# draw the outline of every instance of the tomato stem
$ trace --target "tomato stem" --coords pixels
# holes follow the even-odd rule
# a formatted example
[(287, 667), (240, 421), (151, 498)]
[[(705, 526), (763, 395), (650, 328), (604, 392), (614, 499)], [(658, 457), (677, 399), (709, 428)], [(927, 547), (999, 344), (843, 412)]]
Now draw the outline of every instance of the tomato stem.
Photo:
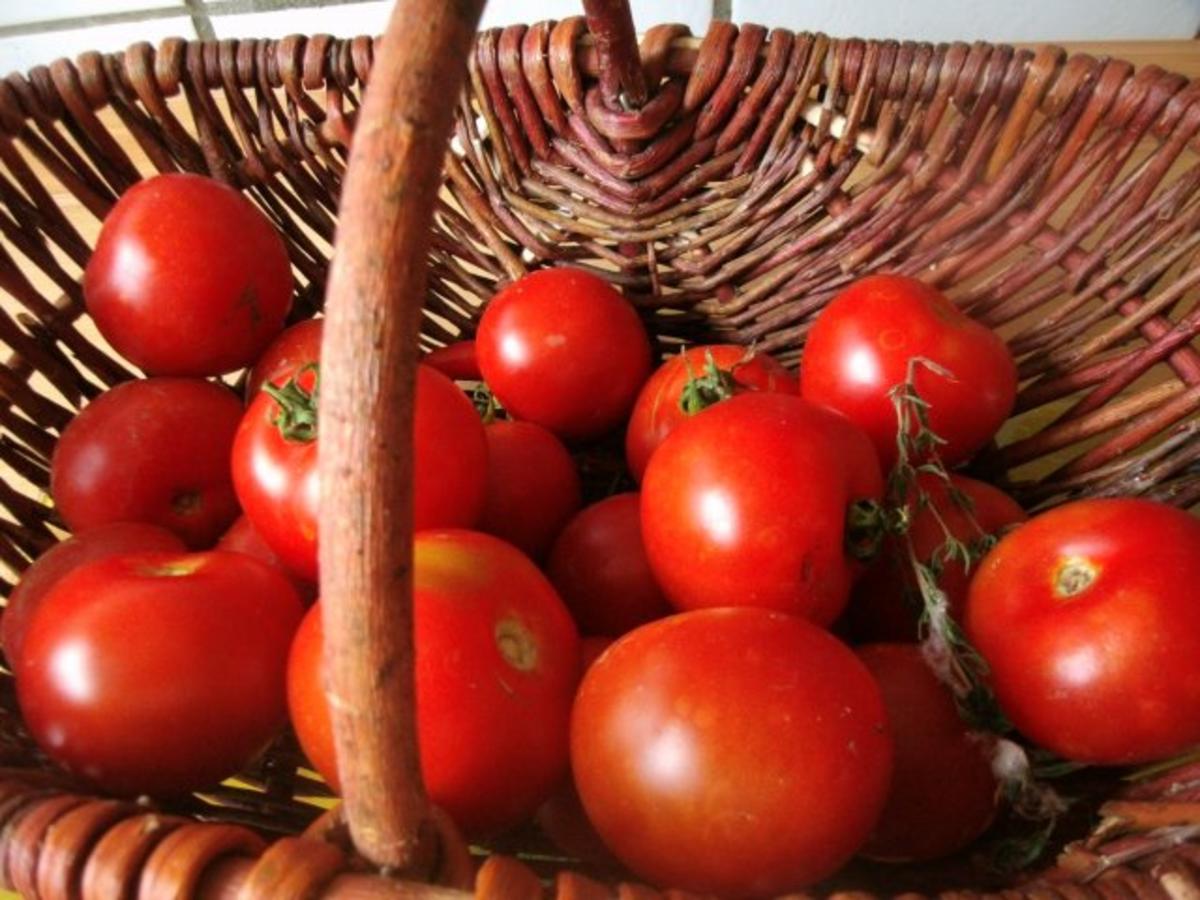
[(692, 416), (718, 403), (733, 397), (736, 390), (736, 382), (733, 376), (733, 369), (727, 370), (718, 367), (710, 350), (705, 350), (705, 371), (700, 375), (696, 374), (685, 351), (683, 355), (684, 365), (688, 374), (688, 378), (680, 394), (679, 407), (685, 414)]
[(481, 383), (472, 391), (471, 398), (472, 402), (484, 425), (491, 424), (502, 417), (503, 410), (493, 393), (486, 384)]
[[(263, 384), (262, 389), (277, 402), (278, 410), (273, 422), (285, 440), (301, 443), (309, 443), (318, 437), (318, 404), (319, 370), (318, 364), (310, 363), (302, 368), (281, 387), (268, 383)], [(305, 388), (300, 382), (301, 377), (311, 370), (315, 373), (311, 390)]]

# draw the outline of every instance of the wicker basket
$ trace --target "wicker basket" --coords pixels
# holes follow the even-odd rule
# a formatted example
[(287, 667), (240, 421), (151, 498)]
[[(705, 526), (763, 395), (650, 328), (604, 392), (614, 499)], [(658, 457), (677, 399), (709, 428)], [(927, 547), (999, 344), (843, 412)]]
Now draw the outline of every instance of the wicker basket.
[[(53, 442), (81, 403), (132, 374), (96, 340), (83, 315), (79, 279), (90, 245), (58, 205), (71, 197), (99, 221), (126, 187), (153, 170), (204, 170), (247, 191), (287, 235), (304, 316), (329, 301), (323, 364), (323, 561), (327, 644), (336, 691), (355, 700), (336, 719), (345, 812), (326, 814), (293, 798), (314, 791), (285, 742), (245, 782), (163, 808), (86, 797), (38, 762), (13, 712), (4, 712), (0, 798), (0, 876), (28, 897), (470, 897), (535, 898), (546, 888), (530, 868), (498, 854), (476, 869), (453, 828), (426, 809), (403, 690), (411, 681), (408, 593), (408, 488), (411, 385), (417, 351), (471, 332), (481, 304), (499, 284), (537, 266), (568, 263), (601, 271), (637, 303), (662, 349), (715, 337), (759, 346), (795, 364), (813, 315), (848, 280), (877, 268), (920, 275), (1010, 338), (1024, 383), (1002, 450), (993, 448), (975, 465), (1036, 507), (1079, 495), (1144, 494), (1188, 507), (1199, 499), (1200, 355), (1191, 343), (1200, 329), (1200, 89), (1168, 71), (1043, 49), (847, 40), (716, 22), (701, 41), (672, 24), (649, 30), (638, 47), (624, 0), (585, 0), (588, 16), (473, 35), (482, 0), (405, 0), (381, 43), (318, 37), (134, 46), (121, 55), (88, 54), (0, 82), (0, 288), (23, 312), (1, 314), (0, 419), (0, 558), (14, 575), (61, 533), (44, 499)], [(1063, 851), (1054, 868), (1023, 878), (1010, 897), (1198, 896), (1200, 881), (1200, 765), (1122, 789), (1118, 774), (1099, 773), (1107, 801), (1097, 830)], [(617, 890), (563, 869), (551, 889), (561, 898), (612, 898)], [(929, 890), (975, 884), (967, 868), (948, 866), (921, 876)], [(111, 136), (115, 113), (146, 157), (135, 162)], [(338, 257), (325, 279), (340, 192)], [(876, 871), (857, 882), (887, 892), (896, 884)], [(620, 898), (653, 898), (656, 892), (623, 885)]]

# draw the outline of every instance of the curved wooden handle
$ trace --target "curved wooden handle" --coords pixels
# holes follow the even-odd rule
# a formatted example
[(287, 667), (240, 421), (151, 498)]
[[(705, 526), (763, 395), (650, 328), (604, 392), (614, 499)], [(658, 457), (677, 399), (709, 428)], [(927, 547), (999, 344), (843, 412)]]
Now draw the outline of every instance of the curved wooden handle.
[(347, 820), (358, 851), (379, 866), (399, 870), (412, 867), (427, 814), (416, 743), (413, 670), (411, 576), (413, 406), (420, 312), (425, 294), (427, 257), (433, 210), (457, 97), (484, 0), (398, 0), (379, 49), (354, 137), (342, 199), (335, 255), (328, 282), (320, 387), (321, 579), (327, 682)]
[(595, 39), (600, 71), (600, 88), (605, 101), (612, 109), (620, 108), (622, 97), (632, 108), (639, 108), (647, 102), (648, 92), (630, 7), (629, 0), (583, 0), (589, 30)]

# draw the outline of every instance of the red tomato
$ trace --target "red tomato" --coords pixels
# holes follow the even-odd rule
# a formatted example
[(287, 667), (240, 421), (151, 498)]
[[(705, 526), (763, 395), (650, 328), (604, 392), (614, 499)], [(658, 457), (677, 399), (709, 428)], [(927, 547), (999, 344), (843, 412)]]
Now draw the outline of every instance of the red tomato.
[(671, 613), (672, 609), (651, 571), (642, 538), (639, 493), (633, 492), (611, 496), (582, 510), (563, 530), (554, 546), (547, 564), (547, 572), (584, 634), (616, 637), (640, 625)]
[[(318, 477), (316, 428), (303, 427), (288, 438), (276, 423), (281, 406), (269, 393), (260, 392), (247, 410), (233, 446), (233, 481), (245, 514), (269, 547), (292, 571), (311, 581), (317, 580), (317, 541), (320, 490)], [(416, 529), (475, 525), (482, 511), (486, 487), (487, 445), (483, 427), (470, 401), (446, 376), (421, 364), (418, 368), (415, 422), (415, 482), (414, 519)], [(296, 376), (302, 395), (296, 402), (314, 414), (316, 401), (310, 396), (318, 374), (313, 367)]]
[(991, 668), (991, 682), (1002, 710), (1026, 737), (1068, 759), (1095, 764), (1132, 764), (1165, 758), (1200, 743), (1200, 606), (1196, 603), (1195, 586), (1200, 583), (1200, 521), (1179, 510), (1142, 499), (1075, 501), (1038, 516), (1005, 537), (983, 561), (972, 582), (965, 617), (966, 634)]
[[(674, 428), (690, 414), (681, 407), (681, 399), (690, 379), (703, 379), (705, 397), (701, 400), (709, 405), (733, 393), (748, 390), (796, 394), (798, 390), (796, 379), (773, 358), (741, 346), (727, 344), (695, 347), (671, 358), (657, 369), (645, 384), (638, 396), (630, 417), (625, 444), (627, 465), (636, 480), (641, 481), (650, 456)], [(720, 384), (711, 384), (715, 379), (706, 371), (709, 355), (719, 372)]]
[(244, 555), (215, 551), (195, 554), (140, 553), (107, 558), (76, 569), (56, 584), (30, 620), (15, 668), (18, 697), (25, 723), (43, 751), (70, 771), (113, 793), (169, 795), (210, 787), (252, 761), (286, 724), (285, 670), (289, 644), (303, 612), (291, 584), (276, 570)]
[[(1026, 519), (1026, 515), (1017, 502), (1000, 490), (986, 483), (955, 474), (949, 475), (952, 485), (967, 497), (973, 508), (970, 515), (953, 499), (943, 479), (927, 473), (918, 474), (918, 483), (928, 497), (930, 505), (915, 509), (909, 532), (917, 558), (928, 564), (945, 541), (945, 534), (938, 516), (956, 538), (967, 545)], [(857, 641), (916, 641), (921, 602), (915, 577), (901, 541), (886, 540), (881, 554), (855, 586), (848, 612), (851, 632)], [(959, 560), (955, 559), (943, 563), (939, 585), (946, 594), (952, 618), (961, 623), (967, 596), (970, 576)]]
[(182, 540), (172, 532), (154, 525), (134, 522), (115, 522), (94, 528), (56, 544), (43, 553), (26, 569), (9, 597), (0, 620), (0, 645), (9, 661), (18, 658), (24, 634), (32, 615), (46, 595), (61, 578), (86, 563), (120, 554), (145, 551), (184, 552), (186, 548)]
[(192, 174), (172, 173), (148, 178), (126, 191), (107, 216), (84, 273), (83, 290), (86, 305), (102, 335), (125, 357), (150, 374), (202, 376), (222, 374), (250, 365), (282, 327), (292, 303), (292, 278), (285, 244), (268, 218), (240, 192), (212, 179)]
[(246, 385), (246, 402), (250, 402), (256, 397), (264, 383), (271, 383), (280, 386), (295, 375), (306, 365), (319, 362), (324, 319), (316, 318), (301, 321), (287, 328), (266, 348), (258, 359), (248, 377)]
[(898, 422), (889, 391), (906, 380), (909, 361), (917, 356), (931, 361), (953, 374), (953, 380), (922, 367), (917, 368), (914, 385), (928, 404), (931, 429), (948, 442), (938, 450), (945, 464), (953, 465), (967, 459), (991, 439), (1013, 409), (1017, 383), (1016, 368), (1007, 346), (999, 336), (962, 313), (941, 292), (910, 277), (880, 274), (858, 280), (840, 294), (821, 312), (808, 336), (801, 368), (801, 393), (807, 400), (842, 411), (866, 432), (874, 442), (885, 471), (895, 464)]
[(768, 897), (800, 889), (833, 873), (859, 849), (876, 822), (886, 799), (892, 764), (892, 743), (880, 690), (862, 662), (827, 632), (799, 618), (761, 609), (729, 608), (685, 613), (642, 626), (616, 642), (591, 666), (580, 687), (571, 722), (571, 762), (585, 811), (604, 841), (632, 871), (656, 884), (723, 896)]
[(801, 615), (823, 625), (831, 624), (843, 608), (860, 566), (849, 557), (845, 545), (847, 510), (855, 501), (881, 498), (884, 483), (869, 439), (843, 416), (786, 394), (749, 393), (739, 395), (681, 423), (652, 456), (642, 486), (642, 523), (646, 552), (655, 576), (670, 600), (681, 609), (723, 606), (761, 606)]
[(217, 543), (216, 549), (245, 554), (258, 559), (280, 570), (288, 577), (300, 598), (306, 605), (315, 601), (317, 594), (317, 587), (313, 582), (302, 579), (292, 574), (283, 561), (267, 544), (244, 515), (239, 517)]
[[(579, 639), (570, 618), (552, 587), (524, 555), (495, 537), (467, 531), (426, 531), (414, 540), (415, 667), (418, 739), (423, 778), (432, 802), (445, 809), (460, 827), (472, 835), (492, 833), (523, 822), (549, 796), (566, 771), (568, 720), (579, 671)], [(338, 785), (329, 710), (322, 686), (320, 659), (321, 633), (320, 604), (311, 609), (298, 633), (289, 659), (288, 692), (293, 725), (307, 757), (336, 790)]]
[(626, 418), (651, 367), (650, 346), (643, 327), (632, 305), (604, 280), (583, 271), (565, 268), (540, 270), (520, 278), (492, 298), (480, 319), (476, 340), (478, 364), (486, 382), (502, 405), (516, 418), (537, 422), (564, 439), (582, 441), (597, 438), (614, 429)]
[(483, 380), (478, 364), (475, 342), (471, 340), (460, 341), (432, 350), (423, 357), (422, 362), (440, 371), (454, 380), (475, 381)]
[(992, 743), (983, 736), (970, 731), (959, 714), (952, 694), (940, 683), (915, 644), (874, 644), (858, 648), (858, 655), (876, 679), (882, 691), (895, 743), (895, 762), (889, 797), (881, 817), (861, 854), (885, 861), (926, 861), (949, 855), (969, 845), (986, 830), (995, 817), (1001, 791), (992, 770), (989, 754)]
[(534, 423), (517, 421), (494, 421), (485, 427), (488, 453), (486, 497), (478, 529), (505, 539), (538, 562), (543, 558), (557, 535), (581, 504), (580, 479), (574, 463), (566, 449), (552, 433)]
[(58, 511), (74, 533), (116, 521), (134, 521), (160, 525), (180, 535), (190, 548), (209, 548), (239, 513), (229, 471), (229, 455), (243, 410), (235, 395), (223, 387), (200, 379), (153, 378), (120, 384), (96, 398), (71, 421), (61, 435), (52, 457), (50, 490)]

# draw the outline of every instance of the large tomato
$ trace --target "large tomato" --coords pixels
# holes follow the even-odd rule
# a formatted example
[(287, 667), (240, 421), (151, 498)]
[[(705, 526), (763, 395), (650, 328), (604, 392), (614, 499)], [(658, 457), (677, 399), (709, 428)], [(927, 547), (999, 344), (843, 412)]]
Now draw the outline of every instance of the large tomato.
[(248, 519), (243, 515), (238, 518), (217, 543), (215, 549), (224, 550), (249, 555), (281, 570), (289, 578), (302, 601), (307, 604), (316, 600), (317, 586), (312, 582), (296, 576), (267, 544)]
[(499, 401), (515, 418), (532, 420), (568, 440), (594, 440), (617, 427), (628, 414), (651, 367), (651, 352), (646, 333), (632, 305), (603, 279), (579, 270), (565, 268), (536, 271), (514, 282), (490, 300), (480, 320), (476, 338), (476, 349), (480, 371)]
[[(417, 535), (414, 544), (415, 667), (418, 739), (423, 778), (432, 802), (445, 809), (461, 828), (473, 835), (493, 833), (528, 819), (559, 783), (567, 768), (569, 715), (580, 666), (579, 639), (568, 613), (548, 582), (522, 553), (494, 537), (468, 531), (428, 531)], [(288, 692), (293, 725), (307, 757), (336, 790), (338, 783), (329, 709), (322, 685), (320, 603), (311, 609), (298, 634), (289, 659)]]
[[(285, 413), (276, 397), (263, 390), (251, 403), (234, 440), (232, 462), (234, 486), (245, 514), (261, 537), (291, 570), (313, 582), (318, 576), (317, 549), (320, 491), (317, 464), (316, 393), (318, 372), (315, 366), (305, 368), (281, 390), (292, 413)], [(482, 512), (486, 489), (487, 447), (483, 426), (469, 400), (445, 375), (420, 364), (416, 381), (414, 482), (414, 520), (416, 528), (474, 526)]]
[(260, 355), (249, 374), (246, 384), (246, 400), (249, 404), (258, 394), (263, 384), (268, 383), (281, 385), (298, 373), (300, 369), (309, 364), (319, 362), (324, 319), (315, 318), (301, 321), (284, 330)]
[(619, 639), (589, 668), (578, 693), (571, 724), (571, 762), (578, 790), (588, 816), (612, 851), (638, 875), (660, 885), (733, 897), (769, 897), (796, 890), (830, 875), (858, 850), (875, 824), (886, 799), (892, 767), (892, 742), (879, 686), (852, 652), (827, 632), (803, 620), (767, 610), (743, 608), (690, 612), (650, 623)]
[(922, 357), (950, 372), (952, 379), (921, 366), (915, 372), (915, 389), (929, 405), (930, 428), (947, 442), (938, 449), (947, 466), (964, 461), (990, 440), (1014, 408), (1017, 381), (1016, 368), (1007, 346), (999, 336), (962, 313), (939, 291), (915, 279), (891, 274), (861, 278), (837, 296), (819, 315), (808, 336), (801, 369), (801, 393), (807, 400), (842, 411), (864, 430), (873, 441), (886, 471), (896, 462), (898, 421), (889, 391), (906, 380), (910, 359)]
[(723, 606), (760, 606), (797, 614), (828, 626), (843, 609), (858, 567), (846, 548), (847, 512), (856, 501), (880, 499), (884, 482), (873, 448), (864, 434), (841, 415), (786, 394), (746, 393), (727, 400), (680, 424), (652, 456), (642, 486), (642, 534), (653, 572), (668, 598), (680, 609)]
[(140, 553), (107, 558), (74, 570), (53, 588), (31, 618), (15, 666), (18, 698), (26, 725), (44, 751), (73, 773), (115, 793), (171, 795), (212, 786), (250, 762), (286, 724), (285, 672), (289, 645), (303, 610), (288, 580), (273, 568), (244, 555), (215, 551), (195, 554)]
[(671, 358), (656, 370), (640, 391), (631, 414), (626, 434), (626, 460), (633, 477), (640, 481), (651, 455), (678, 423), (694, 413), (682, 405), (686, 392), (689, 403), (697, 411), (744, 390), (790, 393), (798, 393), (797, 380), (772, 357), (741, 346), (725, 344), (695, 347)]
[(858, 655), (875, 677), (882, 691), (895, 743), (895, 764), (888, 800), (881, 817), (861, 854), (885, 861), (925, 861), (945, 856), (964, 848), (983, 833), (995, 817), (1001, 792), (988, 757), (992, 744), (984, 737), (970, 731), (960, 716), (952, 694), (938, 680), (916, 644), (873, 644), (858, 648)]
[(285, 244), (267, 217), (235, 188), (195, 174), (169, 173), (146, 179), (125, 192), (106, 218), (84, 274), (83, 289), (86, 306), (102, 334), (123, 356), (152, 375), (218, 375), (250, 365), (282, 327), (292, 302), (292, 278)]
[(209, 548), (239, 513), (229, 470), (229, 455), (243, 410), (236, 396), (224, 387), (200, 379), (152, 378), (119, 384), (93, 400), (65, 427), (52, 456), (50, 490), (59, 514), (74, 532), (117, 521), (134, 521), (155, 524), (175, 531), (191, 548)]
[(1035, 742), (1068, 759), (1097, 764), (1131, 764), (1164, 758), (1200, 742), (1200, 608), (1194, 592), (1200, 581), (1200, 521), (1180, 510), (1145, 500), (1109, 499), (1072, 502), (1036, 517), (1004, 538), (982, 563), (971, 585), (965, 619), (967, 636), (991, 667), (991, 682), (1000, 705), (1018, 729)]

